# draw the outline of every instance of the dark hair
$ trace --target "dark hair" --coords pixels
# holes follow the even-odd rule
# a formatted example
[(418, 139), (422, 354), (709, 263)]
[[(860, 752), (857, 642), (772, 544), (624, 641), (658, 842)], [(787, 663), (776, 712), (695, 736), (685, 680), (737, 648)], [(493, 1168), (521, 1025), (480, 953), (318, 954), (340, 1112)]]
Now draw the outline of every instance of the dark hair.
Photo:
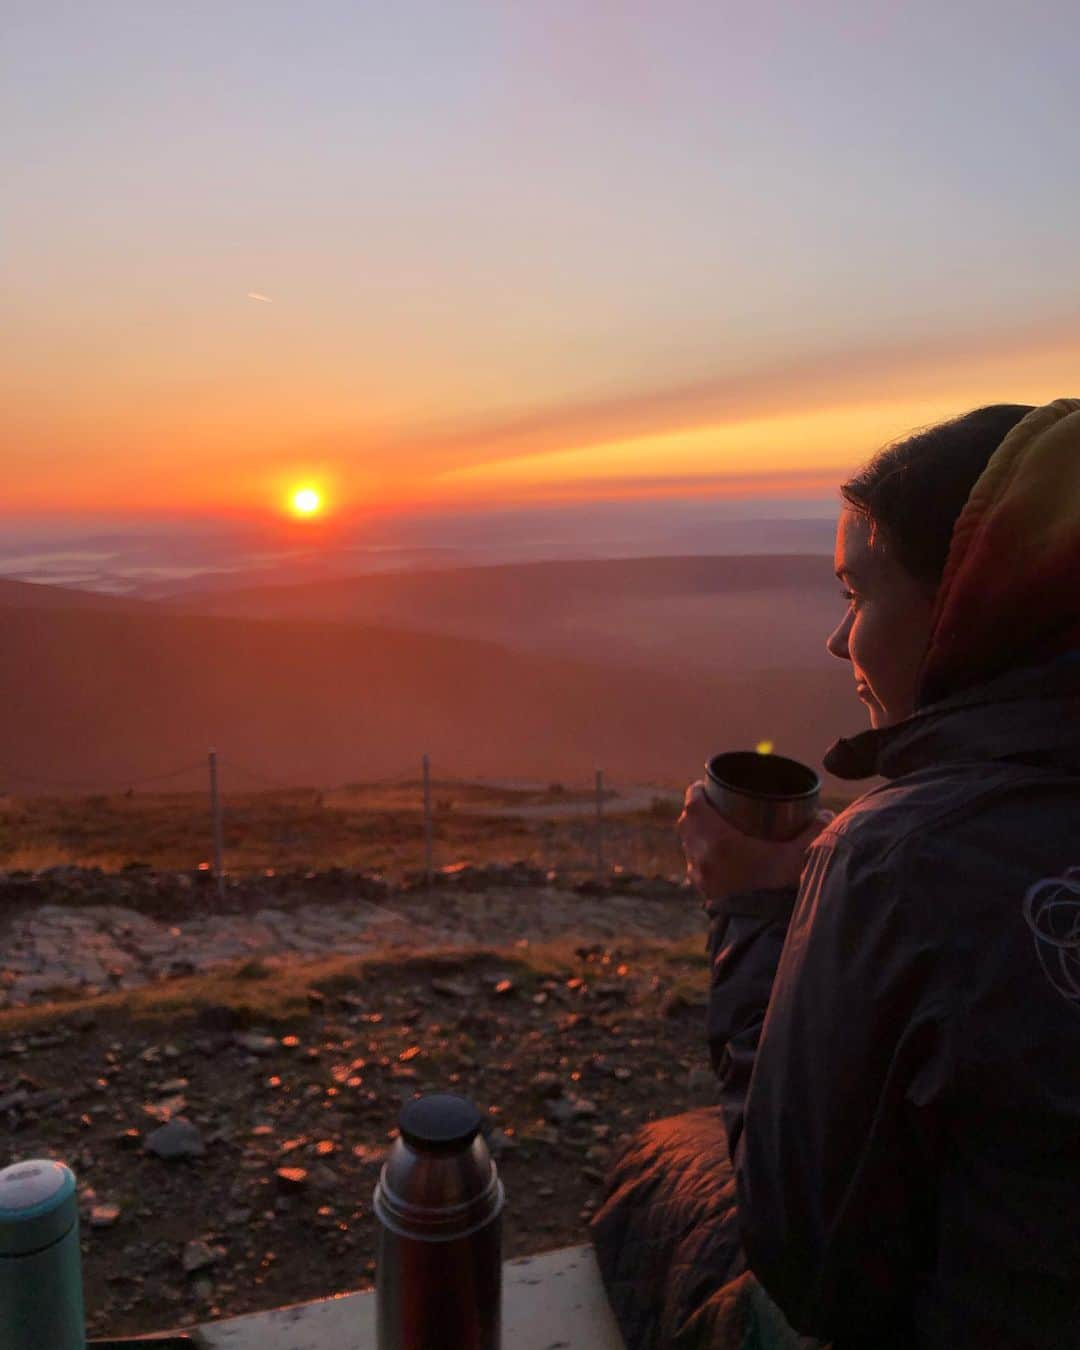
[(866, 516), (888, 542), (902, 566), (919, 580), (936, 587), (944, 571), (954, 526), (974, 485), (1005, 436), (1033, 407), (1026, 405), (1001, 404), (983, 407), (929, 428), (884, 449), (839, 490), (848, 505)]

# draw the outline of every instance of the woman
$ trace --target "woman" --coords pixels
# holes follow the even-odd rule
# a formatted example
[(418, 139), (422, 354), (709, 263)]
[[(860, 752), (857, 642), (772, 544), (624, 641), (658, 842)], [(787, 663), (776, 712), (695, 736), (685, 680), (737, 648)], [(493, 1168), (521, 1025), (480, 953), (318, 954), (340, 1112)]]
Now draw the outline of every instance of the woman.
[(841, 778), (883, 777), (886, 782), (788, 846), (748, 838), (726, 823), (692, 784), (679, 827), (689, 871), (711, 917), (708, 1035), (722, 1106), (645, 1128), (617, 1165), (593, 1231), (602, 1272), (630, 1346), (804, 1344), (789, 1328), (846, 1350), (870, 1346), (962, 1350), (1080, 1348), (1080, 400), (1061, 399), (1038, 410), (1008, 405), (981, 409), (886, 450), (844, 488), (835, 563), (848, 607), (827, 648), (849, 663), (872, 729), (831, 748), (824, 764)]

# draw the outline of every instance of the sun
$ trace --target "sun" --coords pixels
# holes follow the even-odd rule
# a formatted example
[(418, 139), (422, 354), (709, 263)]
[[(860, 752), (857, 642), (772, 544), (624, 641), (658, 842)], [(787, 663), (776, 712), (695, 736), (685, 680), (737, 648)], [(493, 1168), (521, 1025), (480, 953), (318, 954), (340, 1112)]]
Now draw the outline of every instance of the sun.
[(301, 487), (294, 491), (291, 498), (291, 508), (296, 515), (308, 517), (317, 514), (322, 508), (322, 497), (318, 491), (310, 487)]

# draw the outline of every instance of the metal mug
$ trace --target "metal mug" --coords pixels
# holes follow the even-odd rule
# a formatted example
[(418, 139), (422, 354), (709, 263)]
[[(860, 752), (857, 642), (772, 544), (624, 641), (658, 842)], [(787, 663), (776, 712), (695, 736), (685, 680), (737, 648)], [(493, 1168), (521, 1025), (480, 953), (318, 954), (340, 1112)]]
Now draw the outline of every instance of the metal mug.
[(472, 1102), (453, 1094), (434, 1094), (408, 1102), (400, 1113), (398, 1134), (374, 1192), (374, 1209), (379, 1222), (376, 1271), (377, 1350), (499, 1350), (501, 1339), (501, 1214), (505, 1194), (481, 1131), (482, 1115)]
[(801, 762), (781, 756), (750, 751), (720, 753), (707, 761), (704, 788), (706, 797), (716, 810), (745, 834), (768, 840), (783, 841), (795, 838), (813, 822), (819, 805), (821, 785), (816, 771)]

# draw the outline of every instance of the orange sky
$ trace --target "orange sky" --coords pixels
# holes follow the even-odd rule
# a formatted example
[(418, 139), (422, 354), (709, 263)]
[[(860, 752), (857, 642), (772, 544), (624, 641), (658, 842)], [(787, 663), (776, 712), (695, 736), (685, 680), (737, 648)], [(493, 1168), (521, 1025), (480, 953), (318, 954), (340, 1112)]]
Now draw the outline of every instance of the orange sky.
[[(882, 444), (914, 428), (988, 401), (1042, 402), (1070, 391), (1080, 368), (1080, 326), (1045, 324), (1016, 332), (943, 338), (933, 343), (817, 353), (680, 383), (557, 398), (484, 398), (483, 389), (457, 390), (432, 416), (426, 408), (361, 409), (336, 380), (291, 350), (287, 368), (276, 369), (268, 353), (262, 366), (189, 385), (170, 377), (171, 354), (120, 379), (118, 352), (98, 353), (78, 368), (62, 399), (47, 397), (47, 372), (27, 370), (7, 400), (7, 506), (12, 513), (265, 515), (276, 513), (300, 483), (319, 487), (331, 512), (350, 514), (432, 506), (662, 494), (816, 495)], [(412, 371), (417, 398), (432, 388), (418, 367)]]
[(994, 1), (979, 22), (933, 0), (869, 8), (860, 0), (725, 7), (686, 0), (632, 7), (551, 0), (541, 6), (401, 0), (395, 6), (234, 4), (183, 8), (117, 0), (103, 7), (39, 0), (8, 27), (0, 108), (8, 143), (0, 411), (5, 475), (0, 517), (158, 515), (274, 517), (298, 483), (313, 482), (338, 514), (682, 492), (780, 495), (824, 489), (891, 437), (986, 401), (1036, 402), (1076, 392), (1080, 354), (1075, 272), (1075, 128), (1079, 119), (1075, 4), (1034, 10)]

